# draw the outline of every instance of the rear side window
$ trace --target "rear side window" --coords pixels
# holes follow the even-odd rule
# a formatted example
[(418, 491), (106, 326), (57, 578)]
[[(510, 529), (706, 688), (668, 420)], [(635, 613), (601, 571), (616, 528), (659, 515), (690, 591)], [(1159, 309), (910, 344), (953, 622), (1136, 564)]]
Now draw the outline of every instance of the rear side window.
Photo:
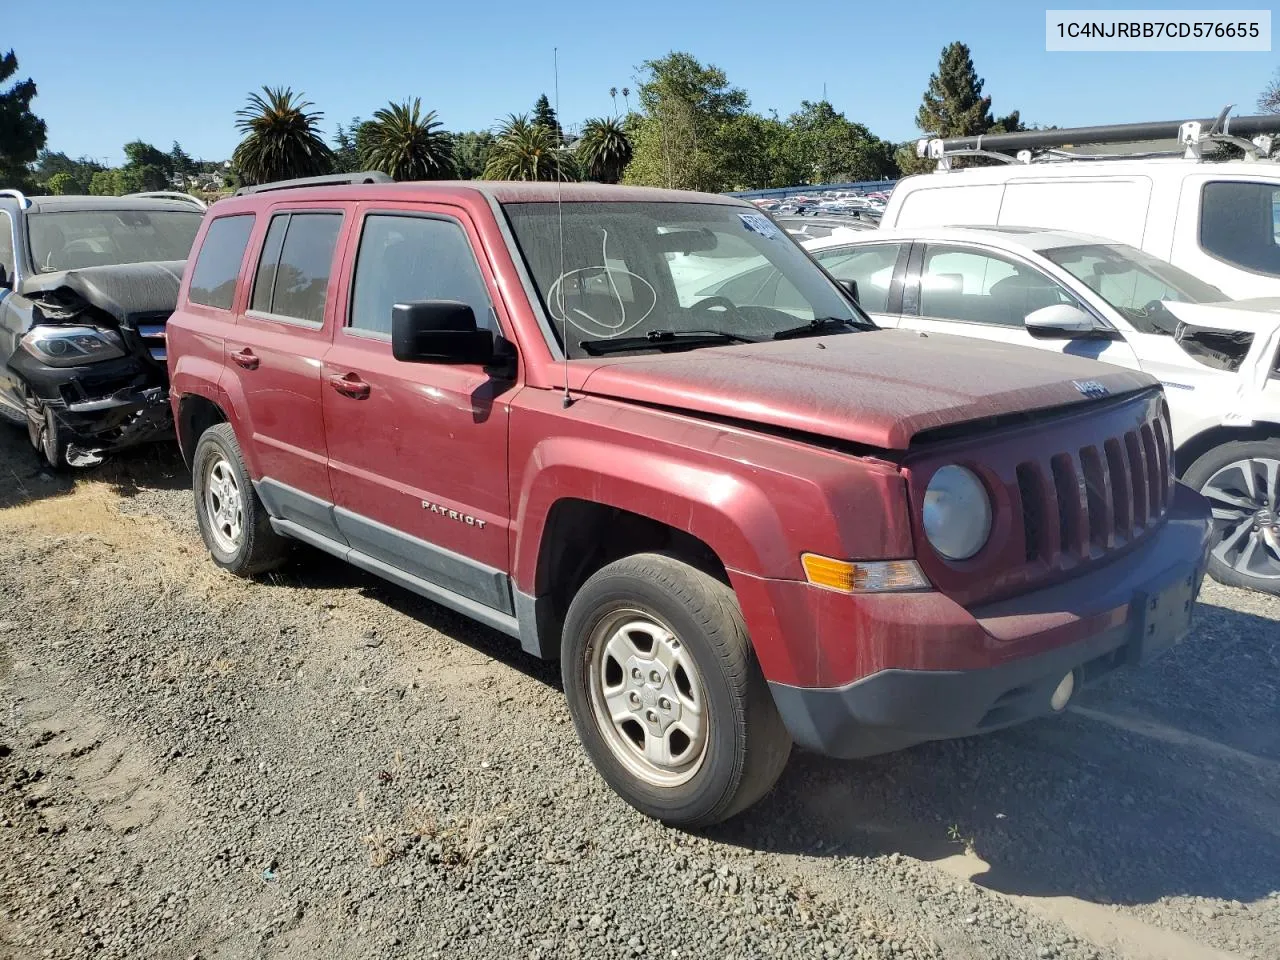
[(497, 330), (490, 298), (467, 236), (459, 225), (449, 220), (390, 214), (371, 214), (365, 219), (356, 262), (349, 326), (356, 331), (381, 336), (390, 336), (393, 304), (427, 300), (453, 300), (472, 306), (479, 327)]
[(1280, 186), (1258, 182), (1225, 181), (1206, 183), (1201, 191), (1200, 244), (1205, 252), (1218, 259), (1250, 271), (1271, 276), (1280, 276)]
[(315, 325), (323, 324), (328, 285), (338, 235), (341, 227), (342, 215), (338, 213), (286, 213), (276, 215), (270, 223), (255, 278), (251, 310), (278, 318), (296, 320)]
[(902, 246), (899, 242), (864, 246), (839, 248), (813, 251), (814, 257), (838, 280), (855, 280), (858, 285), (859, 302), (864, 309), (871, 312), (887, 312), (890, 283)]
[(1070, 303), (1073, 299), (1060, 285), (1034, 268), (976, 250), (929, 246), (926, 252), (920, 283), (920, 312), (924, 317), (990, 325), (1021, 327), (1027, 315), (1041, 308), (1060, 303)]
[(254, 222), (254, 216), (250, 214), (221, 217), (211, 221), (193, 268), (189, 296), (190, 302), (229, 311), (233, 303), (237, 279)]

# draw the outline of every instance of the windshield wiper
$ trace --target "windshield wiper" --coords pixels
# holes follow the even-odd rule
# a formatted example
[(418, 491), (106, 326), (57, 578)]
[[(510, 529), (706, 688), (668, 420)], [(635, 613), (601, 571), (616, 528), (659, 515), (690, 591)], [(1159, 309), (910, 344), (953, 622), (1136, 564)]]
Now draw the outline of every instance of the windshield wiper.
[(782, 330), (773, 334), (773, 340), (782, 340), (807, 336), (820, 335), (833, 332), (839, 327), (846, 327), (863, 330), (877, 329), (864, 321), (851, 318), (825, 317), (827, 318), (816, 318), (802, 325)]
[(643, 336), (608, 338), (580, 341), (579, 345), (588, 355), (595, 356), (638, 349), (659, 349), (669, 346), (690, 347), (736, 343), (755, 343), (753, 339), (725, 331), (707, 330), (696, 331), (659, 329), (650, 331)]

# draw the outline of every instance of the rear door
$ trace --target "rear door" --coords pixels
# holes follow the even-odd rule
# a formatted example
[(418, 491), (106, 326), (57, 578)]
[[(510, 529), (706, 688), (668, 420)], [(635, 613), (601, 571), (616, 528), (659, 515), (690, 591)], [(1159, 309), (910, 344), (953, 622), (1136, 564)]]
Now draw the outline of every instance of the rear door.
[(322, 407), (322, 360), (330, 345), (335, 314), (334, 295), (343, 235), (354, 205), (338, 203), (318, 208), (283, 205), (273, 207), (256, 230), (258, 255), (246, 309), (226, 338), (224, 390), (240, 394), (257, 460), (259, 492), (273, 514), (331, 539), (342, 541), (333, 518)]
[(508, 405), (514, 382), (494, 378), (480, 365), (399, 362), (393, 357), (390, 336), (392, 306), (396, 303), (438, 299), (461, 301), (472, 307), (479, 325), (502, 332), (488, 266), (474, 256), (479, 239), (462, 209), (442, 205), (369, 203), (359, 205), (354, 263), (349, 265), (334, 344), (322, 367), (323, 407), (337, 522), (349, 544), (361, 554), (387, 566), (469, 601), (509, 615), (514, 614), (509, 580), (508, 535), (510, 523), (507, 458)]

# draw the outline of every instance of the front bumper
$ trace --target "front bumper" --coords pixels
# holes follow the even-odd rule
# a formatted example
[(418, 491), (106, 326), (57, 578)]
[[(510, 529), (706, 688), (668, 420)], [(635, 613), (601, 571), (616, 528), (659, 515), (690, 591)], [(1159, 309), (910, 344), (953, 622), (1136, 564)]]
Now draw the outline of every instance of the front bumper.
[[(1209, 526), (1208, 504), (1198, 494), (1179, 484), (1165, 524), (1137, 549), (1092, 572), (1056, 586), (969, 611), (956, 607), (956, 615), (969, 617), (969, 628), (981, 627), (988, 650), (1010, 652), (1021, 649), (1035, 652), (962, 669), (884, 668), (839, 687), (806, 687), (771, 681), (770, 688), (783, 719), (798, 745), (827, 755), (850, 758), (889, 752), (923, 742), (983, 733), (1052, 712), (1050, 696), (1067, 675), (1072, 673), (1075, 690), (1120, 666), (1146, 661), (1179, 641), (1189, 629), (1192, 608), (1204, 574)], [(902, 636), (919, 643), (919, 625), (908, 621), (910, 604), (900, 606)], [(947, 624), (936, 624), (938, 642), (947, 643)]]
[(12, 357), (9, 365), (31, 389), (42, 404), (52, 410), (61, 435), (67, 442), (86, 451), (107, 453), (172, 436), (172, 416), (163, 374), (145, 360), (129, 356), (78, 367), (60, 368), (43, 365), (20, 349)]

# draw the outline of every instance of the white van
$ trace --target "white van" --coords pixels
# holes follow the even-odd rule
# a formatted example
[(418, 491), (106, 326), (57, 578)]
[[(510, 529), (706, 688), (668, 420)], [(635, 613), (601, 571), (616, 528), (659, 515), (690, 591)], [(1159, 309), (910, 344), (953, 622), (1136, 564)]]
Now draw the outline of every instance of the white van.
[[(1006, 165), (950, 170), (948, 158), (954, 155), (994, 155), (993, 150), (1016, 146), (1020, 137), (1041, 144), (1054, 135), (1062, 144), (1081, 143), (1072, 136), (1083, 131), (1035, 131), (982, 138), (980, 148), (947, 146), (960, 141), (922, 141), (921, 154), (936, 157), (944, 169), (903, 179), (893, 188), (881, 226), (911, 228), (954, 225), (1033, 226), (1091, 234), (1134, 246), (1215, 286), (1235, 299), (1280, 296), (1280, 163), (1268, 158), (1272, 145), (1266, 136), (1250, 142), (1214, 133), (1199, 138), (1199, 123), (1184, 124), (1180, 135), (1189, 155), (1168, 157), (1062, 159), (1064, 153), (1003, 155)], [(1250, 146), (1261, 159), (1221, 161), (1195, 159), (1202, 142), (1212, 139)], [(1151, 125), (1124, 125), (1113, 128), (1090, 128), (1091, 142), (1109, 142), (1102, 132)], [(1191, 140), (1186, 135), (1187, 127), (1195, 127)]]

